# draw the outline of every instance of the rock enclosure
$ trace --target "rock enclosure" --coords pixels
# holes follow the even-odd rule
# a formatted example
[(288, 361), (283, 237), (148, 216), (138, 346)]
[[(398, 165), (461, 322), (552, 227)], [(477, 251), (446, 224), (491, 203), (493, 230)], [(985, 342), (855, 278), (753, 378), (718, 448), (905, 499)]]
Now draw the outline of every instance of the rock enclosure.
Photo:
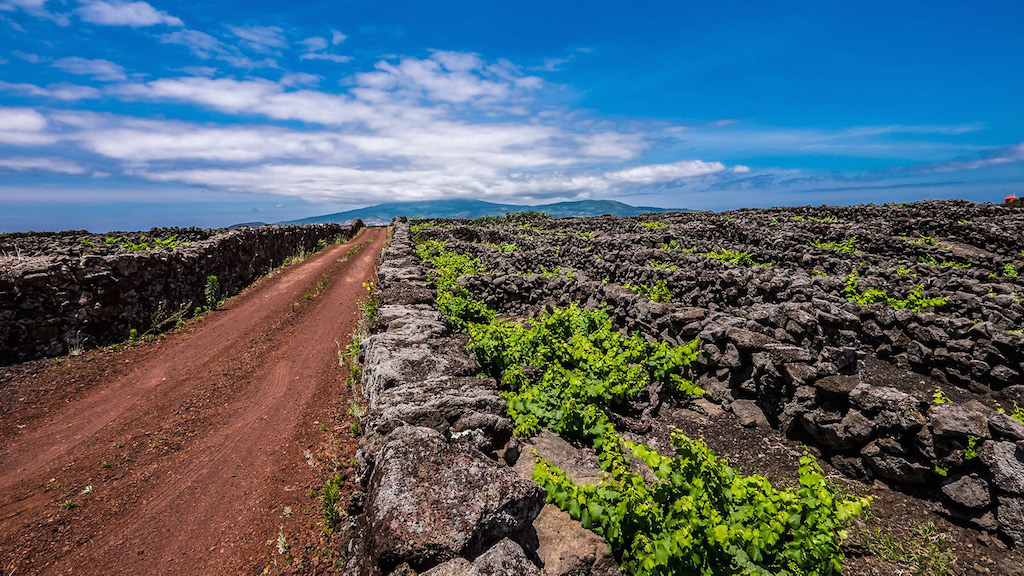
[(188, 316), (196, 307), (207, 305), (207, 277), (218, 276), (216, 298), (234, 294), (290, 257), (315, 250), (337, 240), (351, 238), (363, 225), (359, 220), (351, 225), (273, 226), (235, 230), (164, 229), (141, 233), (118, 233), (100, 236), (77, 231), (48, 234), (21, 233), (0, 235), (0, 365), (49, 356), (63, 355), (76, 348), (100, 346), (126, 340), (133, 328), (140, 335), (178, 312)]

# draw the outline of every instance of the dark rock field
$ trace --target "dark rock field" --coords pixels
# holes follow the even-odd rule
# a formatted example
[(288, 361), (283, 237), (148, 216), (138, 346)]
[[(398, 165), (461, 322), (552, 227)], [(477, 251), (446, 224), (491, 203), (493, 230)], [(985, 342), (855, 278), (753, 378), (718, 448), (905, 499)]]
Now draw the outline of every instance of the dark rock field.
[[(788, 446), (806, 446), (833, 470), (869, 490), (889, 490), (980, 539), (998, 544), (996, 555), (1014, 556), (1024, 544), (1024, 283), (1024, 211), (957, 201), (931, 201), (904, 205), (751, 209), (722, 213), (673, 213), (624, 218), (434, 220), (396, 223), (394, 239), (380, 267), (381, 309), (362, 348), (362, 387), (368, 406), (358, 464), (366, 493), (358, 521), (377, 560), (362, 567), (368, 573), (480, 574), (497, 555), (505, 563), (523, 562), (520, 573), (607, 574), (618, 570), (601, 541), (551, 505), (529, 480), (533, 450), (579, 479), (600, 477), (588, 451), (547, 432), (531, 438), (514, 438), (497, 381), (480, 377), (466, 346), (469, 336), (451, 331), (435, 307), (433, 287), (415, 252), (415, 242), (440, 241), (452, 252), (476, 255), (486, 272), (461, 277), (457, 283), (503, 318), (526, 321), (575, 301), (590, 309), (606, 307), (617, 328), (676, 345), (700, 338), (702, 353), (692, 368), (694, 380), (708, 395), (681, 403), (665, 398), (653, 423), (623, 432), (656, 446), (665, 445), (663, 426), (673, 417), (726, 415), (741, 430), (758, 430)], [(990, 567), (965, 557), (954, 573), (1012, 573), (1012, 564)]]

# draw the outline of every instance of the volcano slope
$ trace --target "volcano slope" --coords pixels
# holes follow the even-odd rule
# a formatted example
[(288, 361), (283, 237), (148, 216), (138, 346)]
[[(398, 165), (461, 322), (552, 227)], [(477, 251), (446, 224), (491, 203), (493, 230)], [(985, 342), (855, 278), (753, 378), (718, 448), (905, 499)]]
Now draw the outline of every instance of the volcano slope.
[[(608, 540), (614, 559), (630, 573), (670, 573), (683, 548), (718, 551), (707, 573), (742, 573), (743, 562), (781, 567), (801, 545), (755, 559), (772, 546), (754, 543), (735, 509), (703, 535), (655, 533), (615, 524), (627, 506), (609, 514), (624, 477), (664, 499), (674, 471), (696, 453), (711, 470), (707, 452), (679, 436), (702, 440), (741, 475), (764, 475), (775, 487), (805, 495), (809, 486), (850, 505), (828, 532), (839, 541), (839, 550), (805, 562), (821, 574), (837, 573), (831, 561), (840, 559), (848, 574), (1015, 574), (1024, 572), (1024, 350), (1023, 211), (952, 201), (879, 206), (811, 207), (555, 220), (527, 214), (498, 218), (414, 221), (397, 229), (403, 240), (381, 270), (384, 317), (365, 346), (364, 391), (371, 408), (356, 465), (366, 488), (369, 573), (386, 573), (403, 567), (444, 575), (511, 554), (550, 574), (599, 573), (600, 558), (566, 567), (550, 555), (561, 537), (550, 530), (552, 504)], [(390, 454), (450, 462), (450, 451), (465, 449), (519, 470), (545, 487), (549, 503), (539, 515), (531, 494), (510, 480), (503, 485), (520, 514), (497, 531), (477, 527), (476, 540), (413, 542), (419, 513), (436, 520), (438, 511), (397, 507), (389, 499), (416, 474), (380, 459)], [(617, 333), (638, 335), (628, 346), (656, 357), (641, 386), (615, 388), (580, 372), (580, 350), (592, 344), (604, 318)], [(471, 391), (440, 409), (428, 392), (476, 371), (489, 379), (460, 383)], [(640, 444), (632, 459), (610, 462), (608, 438)], [(791, 542), (799, 532), (792, 518), (765, 530)], [(676, 511), (665, 508), (643, 521), (661, 530)], [(423, 348), (424, 362), (399, 354), (396, 342)], [(458, 342), (474, 354), (479, 366), (474, 368), (449, 347)], [(834, 488), (819, 487), (808, 453)], [(426, 346), (412, 334), (421, 328), (438, 342)], [(545, 341), (544, 330), (566, 336), (562, 343)], [(859, 498), (871, 498), (868, 510), (854, 510)], [(670, 353), (687, 356), (665, 370)], [(407, 525), (396, 519), (395, 509), (412, 515)], [(597, 321), (580, 310), (603, 310)], [(661, 459), (642, 446), (679, 458)], [(616, 338), (604, 332), (604, 352)], [(423, 445), (439, 444), (435, 457)], [(627, 369), (643, 365), (634, 355)]]
[(0, 423), (0, 564), (5, 574), (219, 574), (277, 572), (303, 554), (303, 535), (316, 530), (320, 504), (315, 492), (327, 474), (346, 467), (356, 448), (342, 417), (349, 398), (339, 358), (360, 318), (358, 300), (365, 297), (387, 234), (385, 228), (364, 229), (354, 238), (272, 273), (203, 318), (150, 343), (86, 352), (80, 356), (10, 366), (2, 370), (3, 419)]

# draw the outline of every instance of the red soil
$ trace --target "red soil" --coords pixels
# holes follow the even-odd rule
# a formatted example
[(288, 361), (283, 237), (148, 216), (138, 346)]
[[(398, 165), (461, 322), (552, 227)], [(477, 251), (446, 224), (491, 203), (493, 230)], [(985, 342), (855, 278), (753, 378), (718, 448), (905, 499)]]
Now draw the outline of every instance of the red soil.
[[(349, 400), (338, 358), (359, 320), (357, 300), (367, 294), (362, 282), (372, 280), (387, 231), (378, 227), (263, 279), (205, 319), (168, 335), (164, 340), (118, 351), (99, 351), (60, 362), (40, 361), (0, 370), (0, 568), (5, 576), (12, 574), (202, 574), (259, 573), (287, 560), (275, 550), (279, 533), (292, 545), (317, 521), (317, 501), (308, 491), (320, 484), (327, 470), (348, 465), (355, 441), (343, 435), (340, 416)], [(354, 247), (365, 242), (367, 246), (345, 258)], [(326, 278), (326, 285), (315, 295), (317, 284)]]

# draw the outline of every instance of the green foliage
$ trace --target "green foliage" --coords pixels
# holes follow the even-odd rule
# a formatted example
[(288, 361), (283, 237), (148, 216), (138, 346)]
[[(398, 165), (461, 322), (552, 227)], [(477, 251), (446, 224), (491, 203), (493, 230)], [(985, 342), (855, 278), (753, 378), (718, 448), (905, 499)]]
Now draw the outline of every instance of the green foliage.
[(827, 223), (835, 223), (839, 221), (838, 217), (831, 215), (822, 218), (810, 216), (807, 217), (798, 215), (791, 218), (795, 221), (805, 221)]
[(341, 474), (336, 474), (329, 477), (322, 490), (322, 504), (323, 526), (325, 534), (331, 534), (338, 524), (341, 518), (341, 510), (338, 505), (341, 496), (343, 477)]
[(929, 308), (944, 306), (948, 303), (948, 298), (944, 297), (934, 298), (924, 298), (924, 285), (920, 284), (914, 287), (904, 298), (900, 299), (891, 296), (883, 290), (877, 289), (868, 289), (861, 291), (859, 285), (859, 276), (856, 270), (852, 270), (846, 277), (845, 294), (847, 299), (862, 306), (878, 303), (884, 303), (895, 309), (907, 309), (913, 312), (919, 312)]
[(209, 309), (213, 309), (217, 308), (220, 301), (221, 289), (217, 275), (208, 275), (204, 289), (204, 302)]
[[(535, 469), (534, 479), (548, 491), (548, 499), (589, 528), (605, 537), (627, 573), (638, 575), (698, 574), (702, 576), (737, 575), (839, 575), (843, 558), (841, 544), (847, 536), (846, 525), (867, 507), (870, 499), (838, 496), (813, 458), (806, 454), (800, 458), (799, 487), (796, 491), (775, 489), (763, 476), (742, 476), (720, 459), (700, 440), (691, 440), (677, 430), (670, 436), (675, 455), (665, 456), (642, 444), (605, 441), (602, 463), (610, 477), (600, 485), (577, 485), (557, 467), (541, 460)], [(622, 444), (652, 471), (657, 480), (648, 484), (631, 466), (621, 448)]]
[(755, 261), (749, 252), (743, 252), (732, 250), (723, 250), (719, 252), (710, 252), (703, 254), (708, 258), (716, 260), (723, 263), (729, 263), (748, 267), (753, 266), (768, 267), (772, 265), (768, 263), (760, 263)]
[(105, 237), (105, 244), (110, 245), (119, 243), (122, 239), (119, 237)]
[(667, 281), (663, 279), (651, 286), (641, 284), (635, 284), (627, 283), (622, 286), (655, 302), (664, 303), (670, 302), (674, 296), (667, 286)]
[(500, 253), (509, 253), (514, 252), (518, 250), (518, 245), (511, 243), (493, 244), (495, 243), (485, 243), (485, 245), (494, 249)]
[(640, 224), (643, 227), (652, 230), (657, 230), (666, 228), (668, 226), (662, 222), (653, 221), (651, 222), (644, 222)]
[[(496, 320), (486, 324), (470, 324), (471, 347), (484, 373), (497, 379), (507, 388), (506, 401), (517, 434), (530, 436), (545, 428), (577, 438), (592, 438), (609, 423), (611, 409), (635, 399), (653, 382), (660, 382), (679, 392), (696, 395), (704, 392), (684, 376), (686, 367), (699, 353), (699, 341), (694, 341), (681, 346), (671, 346), (663, 342), (649, 343), (639, 334), (623, 335), (615, 329), (606, 311), (581, 309), (576, 303), (542, 316), (527, 327), (516, 323)], [(528, 367), (543, 371), (543, 375), (532, 380), (527, 377)]]
[(81, 241), (84, 246), (92, 248), (96, 247), (97, 245), (96, 243), (91, 241), (87, 239), (82, 239)]
[(1024, 408), (1018, 405), (1018, 403), (1014, 402), (1014, 408), (1010, 415), (1012, 418), (1016, 419), (1020, 423), (1024, 424)]
[(955, 261), (947, 260), (939, 261), (934, 256), (928, 255), (919, 257), (920, 262), (930, 266), (939, 267), (952, 267), (965, 269), (971, 267), (971, 263), (960, 263)]
[(944, 391), (941, 387), (937, 387), (933, 394), (933, 404), (943, 404), (952, 403), (952, 400), (946, 395)]
[(911, 270), (905, 266), (901, 265), (897, 267), (896, 273), (899, 275), (913, 275)]
[(677, 271), (681, 269), (678, 265), (674, 265), (667, 263), (653, 260), (647, 261), (647, 265), (653, 268), (666, 270), (673, 271)]
[(852, 236), (844, 242), (835, 242), (811, 241), (810, 245), (813, 247), (824, 250), (831, 250), (843, 253), (856, 253), (857, 251), (855, 245), (857, 238), (856, 236)]
[(470, 323), (487, 323), (493, 319), (494, 313), (481, 302), (471, 297), (467, 290), (456, 283), (459, 276), (470, 274), (477, 274), (483, 271), (483, 266), (476, 257), (470, 254), (458, 254), (447, 250), (442, 243), (435, 241), (426, 241), (417, 246), (417, 253), (421, 260), (429, 267), (428, 277), (436, 283), (436, 301), (439, 310), (447, 319), (452, 328), (457, 331), (466, 331)]
[(812, 269), (811, 271), (811, 275), (816, 276), (828, 277), (828, 275), (826, 272), (816, 269)]
[(128, 343), (129, 345), (133, 345), (139, 342), (139, 334), (137, 329), (132, 328), (129, 330)]
[(357, 304), (362, 314), (364, 319), (368, 322), (372, 321), (375, 317), (379, 309), (379, 293), (375, 288), (375, 283), (372, 281), (362, 282), (363, 288), (367, 291), (367, 295), (357, 300)]
[(965, 451), (964, 458), (965, 461), (976, 459), (978, 457), (978, 453), (976, 449), (978, 438), (972, 435), (968, 435), (968, 445)]

